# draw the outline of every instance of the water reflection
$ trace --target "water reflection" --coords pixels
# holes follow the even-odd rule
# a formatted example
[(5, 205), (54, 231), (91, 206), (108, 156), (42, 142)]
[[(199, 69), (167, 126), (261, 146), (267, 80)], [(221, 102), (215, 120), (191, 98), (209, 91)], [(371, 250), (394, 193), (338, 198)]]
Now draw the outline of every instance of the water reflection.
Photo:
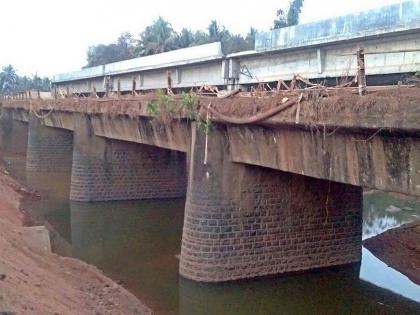
[[(95, 265), (112, 278), (118, 280), (159, 314), (180, 314), (184, 315), (217, 314), (420, 314), (420, 305), (411, 300), (420, 300), (419, 288), (402, 275), (387, 266), (367, 251), (363, 250), (362, 264), (302, 274), (214, 285), (196, 283), (178, 277), (178, 261), (176, 257), (180, 250), (184, 207), (184, 200), (141, 201), (92, 203), (68, 203), (68, 177), (37, 174), (32, 182), (42, 190), (44, 198), (31, 206), (32, 211), (42, 217), (53, 234), (53, 249), (59, 253), (76, 257)], [(418, 205), (411, 201), (400, 203), (387, 194), (375, 193), (364, 196), (364, 237), (373, 236), (389, 228), (412, 221), (420, 213)], [(384, 211), (391, 204), (401, 207), (409, 205), (414, 210), (391, 213)], [(399, 293), (411, 299), (405, 299)]]
[(203, 314), (241, 314), (245, 315), (258, 314), (415, 314), (418, 310), (418, 306), (412, 302), (403, 300), (396, 295), (358, 279), (359, 267), (355, 265), (341, 268), (326, 270), (276, 278), (215, 285), (206, 285), (180, 279), (180, 314), (184, 315)]
[(94, 265), (106, 271), (112, 278), (121, 280), (129, 289), (144, 300), (156, 311), (167, 312), (178, 308), (178, 295), (177, 291), (178, 271), (178, 261), (176, 256), (180, 251), (180, 239), (182, 231), (184, 199), (174, 199), (172, 200), (117, 202), (95, 203), (91, 204), (81, 203), (70, 203), (71, 221), (71, 239), (75, 256)]
[[(387, 230), (413, 221), (420, 218), (420, 202), (413, 198), (401, 195), (393, 198), (393, 195), (378, 191), (374, 191), (365, 194), (364, 197), (363, 224), (363, 238), (365, 239), (380, 234)], [(400, 211), (392, 212), (386, 211), (391, 205)]]

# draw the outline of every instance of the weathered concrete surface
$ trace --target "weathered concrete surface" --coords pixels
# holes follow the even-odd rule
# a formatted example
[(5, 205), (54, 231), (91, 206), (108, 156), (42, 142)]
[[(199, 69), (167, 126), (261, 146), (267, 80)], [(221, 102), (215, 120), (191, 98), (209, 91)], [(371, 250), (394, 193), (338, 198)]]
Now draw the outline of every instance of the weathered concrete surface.
[(184, 196), (186, 188), (186, 155), (181, 152), (166, 150), (146, 145), (142, 145), (125, 141), (113, 140), (95, 135), (90, 117), (83, 114), (75, 115), (73, 161), (71, 183), (70, 199), (74, 201), (94, 201), (163, 198), (171, 198)]
[(324, 20), (287, 27), (257, 34), (255, 46), (257, 51), (266, 51), (276, 49), (289, 49), (303, 46), (318, 45), (328, 43), (351, 40), (381, 35), (387, 35), (394, 33), (409, 32), (420, 27), (420, 3), (417, 1), (402, 1), (398, 4), (393, 4), (365, 11), (332, 18)]
[(34, 115), (30, 113), (29, 121), (28, 142), (26, 160), (26, 170), (29, 172), (69, 172), (72, 167), (73, 139), (73, 133), (68, 130), (48, 127), (42, 124), (42, 120), (38, 118)]
[(132, 91), (134, 80), (137, 90), (143, 90), (161, 88), (166, 88), (168, 81), (168, 70), (171, 72), (172, 86), (178, 88), (196, 86), (200, 86), (204, 84), (217, 85), (225, 83), (221, 69), (223, 56), (220, 42), (216, 42), (172, 51), (150, 56), (136, 58), (94, 67), (87, 68), (69, 73), (61, 74), (54, 76), (53, 80), (60, 91), (66, 94), (66, 89), (69, 88), (71, 92), (79, 92), (86, 93), (95, 91), (100, 92), (106, 92), (106, 87), (104, 81), (106, 77), (109, 77), (109, 87), (110, 91), (116, 91), (119, 83), (122, 91)]
[(152, 118), (141, 117), (133, 119), (127, 116), (121, 116), (111, 117), (103, 115), (96, 115), (91, 118), (93, 129), (96, 135), (109, 138), (151, 145), (161, 148), (184, 152), (188, 151), (190, 139), (190, 129), (189, 122), (185, 120), (181, 121), (177, 120), (164, 123)]
[(318, 47), (304, 47), (292, 49), (276, 50), (269, 52), (248, 52), (235, 54), (229, 57), (237, 60), (242, 70), (238, 74), (238, 84), (256, 84), (260, 82), (272, 82), (280, 79), (291, 80), (295, 74), (299, 74), (309, 79), (324, 79), (329, 78), (355, 76), (357, 72), (357, 62), (356, 51), (359, 44), (364, 48), (365, 54), (366, 76), (411, 72), (417, 72), (420, 59), (420, 46), (419, 35), (416, 33), (383, 38), (361, 39), (357, 42), (345, 42), (337, 44), (327, 43)]
[(365, 134), (341, 132), (325, 132), (318, 130), (311, 131), (287, 128), (267, 128), (255, 126), (237, 127), (230, 126), (228, 131), (229, 136), (232, 161), (262, 166), (312, 177), (381, 190), (399, 192), (416, 196), (420, 196), (420, 142), (418, 137), (389, 133), (369, 133)]
[(43, 123), (45, 126), (57, 128), (66, 129), (72, 131), (74, 130), (74, 122), (73, 113), (69, 112), (59, 111), (55, 111), (48, 115), (45, 115), (45, 118), (43, 118)]
[(222, 126), (215, 126), (209, 134), (207, 150), (205, 135), (201, 132), (193, 131), (191, 161), (180, 262), (180, 272), (182, 276), (198, 281), (216, 282), (345, 264), (359, 261), (361, 257), (361, 231), (362, 193), (361, 188), (258, 167), (231, 162), (227, 129)]

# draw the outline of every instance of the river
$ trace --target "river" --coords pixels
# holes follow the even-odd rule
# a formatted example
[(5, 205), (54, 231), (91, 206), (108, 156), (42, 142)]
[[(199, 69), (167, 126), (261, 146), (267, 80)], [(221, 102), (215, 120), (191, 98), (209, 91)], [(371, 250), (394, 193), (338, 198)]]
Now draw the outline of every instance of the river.
[[(171, 315), (232, 314), (420, 314), (420, 287), (399, 272), (389, 267), (363, 247), (361, 264), (290, 275), (218, 284), (199, 284), (179, 277), (178, 268), (185, 199), (85, 203), (69, 202), (68, 195), (70, 180), (69, 174), (25, 174), (23, 161), (6, 156), (11, 172), (21, 180), (26, 180), (28, 185), (40, 192), (42, 199), (29, 202), (25, 207), (37, 223), (43, 223), (50, 229), (53, 251), (61, 255), (75, 257), (96, 266), (113, 279), (121, 284), (137, 296), (158, 314)], [(369, 192), (364, 194), (363, 217), (363, 238), (371, 237), (389, 229), (420, 218), (420, 204), (408, 200), (403, 201), (383, 192)], [(392, 213), (385, 210), (391, 205), (409, 206), (410, 210)]]

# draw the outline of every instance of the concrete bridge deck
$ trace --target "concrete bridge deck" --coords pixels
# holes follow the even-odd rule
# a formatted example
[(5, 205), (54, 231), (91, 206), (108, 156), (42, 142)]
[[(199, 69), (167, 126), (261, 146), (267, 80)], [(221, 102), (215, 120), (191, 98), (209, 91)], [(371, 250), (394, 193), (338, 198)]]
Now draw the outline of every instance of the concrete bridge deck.
[[(52, 100), (2, 100), (1, 137), (2, 148), (26, 154), (28, 176), (36, 176), (37, 172), (71, 172), (71, 200), (85, 202), (96, 201), (178, 197), (187, 196), (180, 266), (180, 275), (197, 281), (216, 282), (358, 262), (361, 254), (362, 186), (420, 196), (420, 91), (416, 88), (401, 87), (360, 96), (346, 90), (330, 93), (330, 97), (321, 97), (311, 90), (306, 90), (302, 99), (270, 118), (249, 124), (235, 124), (224, 121), (222, 115), (240, 118), (259, 115), (285, 103), (284, 97), (296, 99), (301, 91), (281, 91), (279, 95), (220, 98), (196, 96), (192, 105), (185, 101), (185, 95), (170, 97), (153, 94), (136, 97), (104, 98), (72, 98)], [(220, 116), (211, 115), (212, 125), (208, 132), (203, 131), (208, 105)], [(160, 109), (152, 115), (150, 104)]]

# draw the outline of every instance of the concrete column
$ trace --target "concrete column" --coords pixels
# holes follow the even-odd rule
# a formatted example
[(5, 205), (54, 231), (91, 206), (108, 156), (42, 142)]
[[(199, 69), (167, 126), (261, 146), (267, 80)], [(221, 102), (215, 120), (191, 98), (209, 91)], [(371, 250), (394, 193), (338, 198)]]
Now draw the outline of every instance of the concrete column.
[[(206, 150), (204, 133), (193, 129), (191, 162), (183, 232), (180, 265), (180, 274), (189, 279), (206, 282), (217, 282), (346, 264), (361, 261), (362, 207), (362, 191), (360, 187), (341, 184), (244, 164), (232, 163), (229, 158), (229, 141), (224, 127), (214, 126), (208, 137), (208, 145)], [(207, 150), (207, 165), (203, 162)]]
[(70, 172), (72, 164), (73, 140), (72, 132), (68, 130), (57, 128), (48, 127), (42, 124), (41, 120), (30, 113), (29, 120), (28, 147), (27, 151), (26, 166), (27, 172)]
[(27, 151), (28, 135), (28, 123), (14, 119), (13, 114), (13, 109), (2, 108), (0, 116), (0, 148), (8, 153), (19, 154), (25, 155)]
[(70, 199), (74, 201), (96, 201), (165, 198), (185, 197), (186, 189), (186, 158), (185, 153), (163, 149), (151, 146), (100, 137), (95, 135), (89, 116), (79, 114), (75, 119), (74, 144)]

